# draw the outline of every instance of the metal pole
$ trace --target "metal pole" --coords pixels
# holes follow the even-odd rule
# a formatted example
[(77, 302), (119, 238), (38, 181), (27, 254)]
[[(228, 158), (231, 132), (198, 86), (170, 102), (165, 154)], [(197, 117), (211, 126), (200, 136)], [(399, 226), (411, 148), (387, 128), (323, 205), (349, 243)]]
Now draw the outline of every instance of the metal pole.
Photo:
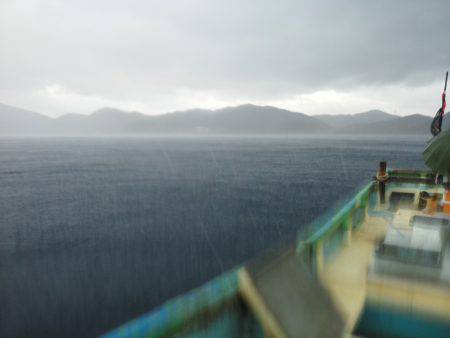
[(379, 190), (380, 204), (384, 204), (385, 202), (385, 182), (382, 178), (386, 177), (386, 173), (387, 163), (384, 161), (383, 161), (379, 163), (379, 171), (377, 177), (378, 177), (379, 185)]

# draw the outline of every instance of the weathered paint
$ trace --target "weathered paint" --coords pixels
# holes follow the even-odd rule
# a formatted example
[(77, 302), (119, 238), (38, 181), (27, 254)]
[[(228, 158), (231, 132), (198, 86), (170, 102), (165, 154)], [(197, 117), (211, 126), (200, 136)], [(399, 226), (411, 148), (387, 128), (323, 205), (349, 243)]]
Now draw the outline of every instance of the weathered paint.
[(260, 321), (264, 331), (265, 337), (272, 337), (287, 338), (275, 316), (271, 312), (268, 307), (264, 300), (259, 293), (250, 276), (245, 268), (239, 270), (238, 274), (240, 285), (240, 291), (242, 295)]
[[(240, 284), (238, 276), (238, 268), (222, 275), (197, 289), (168, 302), (151, 313), (142, 316), (105, 335), (104, 337), (160, 337), (170, 335), (177, 337), (199, 337), (216, 336), (220, 337), (233, 336), (247, 336), (241, 332), (238, 334), (236, 320), (242, 321), (242, 312), (231, 310), (225, 306), (239, 297)], [(337, 234), (342, 234), (342, 238), (348, 237), (342, 244), (351, 240), (351, 232), (362, 224), (368, 209), (373, 208), (374, 182), (370, 182), (333, 216), (321, 226), (309, 238), (297, 241), (297, 254), (303, 257), (305, 261), (312, 265), (313, 269), (319, 265), (319, 270), (325, 259), (324, 250), (329, 245), (335, 245), (335, 241), (329, 241)], [(429, 187), (429, 183), (435, 179), (431, 172), (422, 171), (388, 170), (389, 176), (394, 180), (413, 180), (418, 182), (408, 183), (413, 188)], [(258, 337), (263, 337), (262, 327), (250, 313), (251, 332)], [(208, 316), (205, 320), (205, 313), (215, 313), (215, 316)], [(198, 321), (202, 325), (194, 325)], [(399, 324), (403, 319), (399, 317)], [(422, 325), (417, 321), (415, 325)], [(368, 326), (372, 323), (366, 321)], [(434, 330), (433, 326), (428, 329)], [(187, 330), (190, 326), (191, 331)]]
[(397, 169), (389, 169), (388, 172), (390, 178), (399, 179), (409, 179), (427, 181), (434, 181), (435, 177), (435, 175), (430, 171), (411, 170)]
[(448, 322), (443, 321), (439, 321), (434, 318), (419, 316), (411, 312), (406, 312), (401, 309), (389, 307), (382, 307), (371, 304), (367, 304), (361, 317), (355, 332), (359, 335), (366, 337), (389, 338), (421, 338), (425, 337), (442, 338), (446, 338), (450, 337), (450, 326)]
[(164, 304), (159, 308), (152, 312), (144, 315), (126, 324), (111, 332), (104, 335), (104, 337), (112, 338), (125, 337), (161, 337), (176, 333), (182, 329), (182, 327), (190, 322), (195, 321), (196, 317), (203, 315), (205, 311), (218, 311), (225, 304), (231, 301), (237, 296), (239, 284), (238, 285), (237, 269), (224, 274), (202, 286), (186, 294), (176, 298)]

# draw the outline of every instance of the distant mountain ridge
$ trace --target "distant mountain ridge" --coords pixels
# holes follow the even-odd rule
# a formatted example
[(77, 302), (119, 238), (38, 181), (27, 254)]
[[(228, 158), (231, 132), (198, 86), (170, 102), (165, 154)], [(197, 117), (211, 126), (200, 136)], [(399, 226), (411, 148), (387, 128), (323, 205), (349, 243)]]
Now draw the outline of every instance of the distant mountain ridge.
[(151, 116), (136, 112), (128, 112), (114, 108), (102, 108), (89, 115), (75, 114), (67, 114), (54, 119), (41, 114), (0, 103), (0, 135), (39, 135), (43, 134), (58, 135), (117, 135), (136, 134), (140, 135), (153, 134), (300, 134), (338, 133), (365, 134), (427, 134), (432, 118), (424, 115), (413, 115), (401, 117), (378, 110), (374, 110), (352, 115), (322, 115), (312, 116), (270, 106), (259, 106), (248, 104), (214, 110), (195, 109)]
[(341, 115), (319, 115), (313, 116), (316, 118), (327, 124), (331, 127), (335, 128), (339, 128), (348, 126), (353, 125), (359, 125), (379, 122), (398, 118), (400, 116), (389, 114), (379, 110), (370, 110), (370, 111), (349, 115), (339, 114)]
[(0, 103), (0, 134), (27, 134), (32, 133), (36, 130), (47, 130), (52, 123), (52, 119), (44, 115), (27, 110), (7, 105)]
[(343, 127), (338, 130), (339, 133), (355, 133), (356, 131), (361, 134), (428, 134), (430, 129), (432, 118), (430, 117), (418, 114), (414, 114), (412, 115), (379, 121), (367, 124), (350, 125)]

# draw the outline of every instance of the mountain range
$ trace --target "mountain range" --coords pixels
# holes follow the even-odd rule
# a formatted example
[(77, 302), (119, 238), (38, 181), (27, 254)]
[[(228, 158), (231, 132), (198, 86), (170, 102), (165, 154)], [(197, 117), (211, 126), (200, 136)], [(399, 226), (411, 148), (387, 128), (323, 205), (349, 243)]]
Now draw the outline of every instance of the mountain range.
[(313, 116), (269, 106), (259, 106), (248, 104), (214, 110), (195, 109), (151, 116), (136, 112), (128, 112), (113, 108), (102, 108), (89, 115), (75, 114), (63, 115), (57, 118), (51, 118), (38, 113), (0, 103), (0, 135), (93, 135), (170, 134), (174, 133), (191, 134), (320, 134), (332, 133), (355, 134), (427, 134), (432, 118), (427, 116), (417, 114), (401, 117), (378, 110), (374, 110), (352, 115), (317, 115)]

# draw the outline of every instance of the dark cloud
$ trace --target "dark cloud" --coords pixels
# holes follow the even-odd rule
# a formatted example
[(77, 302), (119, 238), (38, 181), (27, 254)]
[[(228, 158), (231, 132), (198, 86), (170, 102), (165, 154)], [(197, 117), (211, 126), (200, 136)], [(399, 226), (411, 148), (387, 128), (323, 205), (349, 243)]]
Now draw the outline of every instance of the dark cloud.
[(144, 102), (149, 109), (160, 109), (166, 105), (170, 110), (172, 97), (183, 90), (187, 93), (206, 93), (226, 101), (230, 98), (260, 100), (322, 90), (352, 90), (361, 86), (382, 86), (398, 84), (411, 87), (428, 85), (439, 79), (450, 64), (450, 1), (202, 1), (180, 1), (172, 2), (152, 1), (53, 1), (3, 0), (0, 6), (0, 70), (2, 74), (0, 85), (0, 99), (23, 98), (55, 84), (80, 97), (90, 98), (95, 102)]

